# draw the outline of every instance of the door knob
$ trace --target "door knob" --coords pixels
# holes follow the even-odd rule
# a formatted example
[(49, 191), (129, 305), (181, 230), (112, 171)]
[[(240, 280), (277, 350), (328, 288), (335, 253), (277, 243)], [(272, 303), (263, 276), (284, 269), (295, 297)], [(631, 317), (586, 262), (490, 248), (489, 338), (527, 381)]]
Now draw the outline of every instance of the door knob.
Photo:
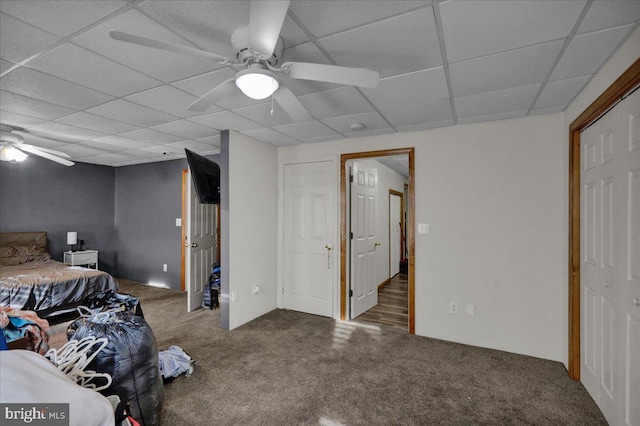
[(197, 247), (199, 245), (196, 243), (192, 243), (191, 246), (193, 248)]
[(327, 250), (331, 250), (332, 249), (331, 245), (326, 245), (325, 248)]

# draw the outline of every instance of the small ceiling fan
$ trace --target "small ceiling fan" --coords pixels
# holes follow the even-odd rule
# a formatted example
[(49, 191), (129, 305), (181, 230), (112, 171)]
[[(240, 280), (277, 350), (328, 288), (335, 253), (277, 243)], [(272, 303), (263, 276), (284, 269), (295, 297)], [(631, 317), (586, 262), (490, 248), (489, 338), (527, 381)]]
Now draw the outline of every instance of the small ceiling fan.
[(20, 134), (18, 129), (6, 125), (0, 124), (0, 160), (5, 161), (12, 161), (19, 162), (23, 161), (31, 154), (45, 158), (67, 166), (73, 166), (74, 162), (66, 159), (71, 157), (60, 151), (39, 147), (24, 143), (24, 137)]
[(283, 41), (279, 35), (291, 0), (252, 0), (250, 7), (250, 23), (248, 27), (241, 27), (234, 31), (231, 38), (234, 55), (233, 60), (221, 55), (190, 47), (147, 38), (114, 30), (110, 30), (110, 36), (116, 40), (172, 52), (208, 58), (225, 65), (243, 68), (231, 79), (225, 81), (211, 90), (186, 108), (191, 111), (205, 111), (220, 99), (235, 94), (237, 87), (246, 95), (254, 99), (264, 99), (271, 96), (295, 122), (311, 121), (312, 116), (294, 94), (275, 77), (276, 73), (281, 72), (291, 78), (326, 82), (372, 88), (378, 84), (379, 72), (368, 69), (300, 62), (282, 62)]

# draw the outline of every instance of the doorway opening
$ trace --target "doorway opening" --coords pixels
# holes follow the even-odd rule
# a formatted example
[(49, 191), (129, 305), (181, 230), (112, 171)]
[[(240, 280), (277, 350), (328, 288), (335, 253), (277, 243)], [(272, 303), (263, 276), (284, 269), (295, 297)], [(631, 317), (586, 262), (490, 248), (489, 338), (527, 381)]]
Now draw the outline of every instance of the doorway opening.
[[(406, 284), (407, 288), (407, 321), (406, 328), (410, 334), (415, 334), (415, 282), (414, 259), (415, 240), (414, 233), (414, 202), (415, 198), (414, 157), (414, 148), (402, 148), (397, 149), (341, 154), (340, 173), (340, 316), (341, 320), (347, 320), (351, 315), (351, 271), (350, 263), (351, 253), (350, 198), (351, 194), (349, 190), (349, 167), (352, 161), (382, 158), (406, 156), (408, 160), (408, 181), (404, 199), (406, 215), (401, 222), (406, 224), (404, 231), (406, 235), (404, 243), (407, 262)], [(380, 245), (376, 240), (374, 248)]]

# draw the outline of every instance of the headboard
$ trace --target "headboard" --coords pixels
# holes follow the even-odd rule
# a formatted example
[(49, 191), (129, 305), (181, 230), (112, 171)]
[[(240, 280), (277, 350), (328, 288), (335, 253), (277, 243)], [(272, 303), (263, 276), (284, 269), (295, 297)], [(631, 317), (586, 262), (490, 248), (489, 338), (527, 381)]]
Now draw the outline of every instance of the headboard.
[(49, 259), (50, 255), (47, 251), (47, 232), (14, 232), (12, 233), (0, 233), (0, 266), (11, 266), (33, 261), (43, 261)]
[(47, 240), (47, 232), (13, 232), (11, 233), (0, 233), (0, 246), (25, 246), (34, 245), (40, 247), (46, 248)]

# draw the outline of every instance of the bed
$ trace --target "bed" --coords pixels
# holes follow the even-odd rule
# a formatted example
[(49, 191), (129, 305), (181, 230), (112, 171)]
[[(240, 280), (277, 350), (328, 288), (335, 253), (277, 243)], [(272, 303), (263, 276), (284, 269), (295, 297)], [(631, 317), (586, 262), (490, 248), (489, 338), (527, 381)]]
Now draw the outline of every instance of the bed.
[(47, 232), (19, 232), (17, 233), (0, 233), (0, 305), (18, 309), (36, 311), (41, 318), (47, 318), (75, 310), (87, 296), (96, 292), (118, 289), (117, 281), (109, 274), (102, 271), (76, 266), (71, 266), (51, 259), (47, 249)]

